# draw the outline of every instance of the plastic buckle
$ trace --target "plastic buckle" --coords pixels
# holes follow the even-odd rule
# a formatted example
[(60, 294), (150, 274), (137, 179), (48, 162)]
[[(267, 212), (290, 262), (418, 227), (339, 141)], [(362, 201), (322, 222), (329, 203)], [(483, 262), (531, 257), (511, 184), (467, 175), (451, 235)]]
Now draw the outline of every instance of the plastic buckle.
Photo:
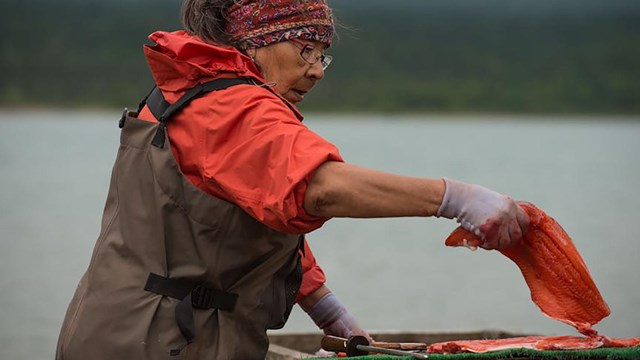
[(202, 309), (210, 309), (212, 306), (213, 295), (213, 291), (210, 289), (200, 285), (198, 285), (192, 289), (191, 294), (191, 300), (193, 308)]
[(126, 106), (123, 111), (122, 115), (119, 121), (119, 128), (121, 129), (124, 127), (126, 118), (128, 114), (128, 109)]

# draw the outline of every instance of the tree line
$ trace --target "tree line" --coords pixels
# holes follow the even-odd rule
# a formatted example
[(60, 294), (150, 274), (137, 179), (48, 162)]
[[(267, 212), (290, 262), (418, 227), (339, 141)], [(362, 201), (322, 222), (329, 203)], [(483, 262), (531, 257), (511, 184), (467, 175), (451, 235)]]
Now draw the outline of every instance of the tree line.
[[(335, 58), (325, 77), (302, 106), (303, 110), (335, 112), (499, 112), (522, 113), (640, 113), (640, 2), (633, 0), (420, 0), (368, 1), (330, 0), (340, 24), (338, 38), (329, 51)], [(153, 84), (141, 48), (152, 31), (179, 29), (180, 0), (34, 0), (30, 1), (4, 0), (0, 5), (0, 30), (4, 34), (0, 44), (0, 65), (4, 73), (0, 82), (0, 107), (33, 107), (109, 108), (135, 105)]]

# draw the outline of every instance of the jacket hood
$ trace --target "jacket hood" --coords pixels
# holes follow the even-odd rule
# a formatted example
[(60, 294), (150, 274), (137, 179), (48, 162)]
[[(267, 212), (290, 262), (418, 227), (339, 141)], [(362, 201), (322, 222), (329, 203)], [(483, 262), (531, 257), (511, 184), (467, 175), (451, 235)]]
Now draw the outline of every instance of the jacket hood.
[(156, 84), (164, 91), (177, 92), (186, 90), (192, 87), (197, 83), (221, 77), (250, 77), (255, 79), (257, 83), (266, 83), (259, 71), (251, 59), (234, 48), (211, 44), (203, 42), (200, 38), (189, 34), (185, 30), (173, 32), (166, 32), (160, 31), (152, 33), (149, 38), (156, 45), (144, 45), (144, 52)]

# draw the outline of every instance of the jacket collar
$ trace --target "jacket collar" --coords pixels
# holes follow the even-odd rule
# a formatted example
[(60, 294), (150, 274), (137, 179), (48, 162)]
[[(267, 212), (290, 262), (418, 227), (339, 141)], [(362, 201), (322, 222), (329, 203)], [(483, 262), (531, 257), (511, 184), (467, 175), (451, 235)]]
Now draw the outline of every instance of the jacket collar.
[(173, 32), (166, 32), (160, 31), (152, 33), (149, 38), (156, 45), (144, 45), (144, 52), (155, 82), (160, 89), (167, 92), (184, 92), (199, 83), (210, 81), (222, 77), (250, 77), (259, 85), (263, 85), (282, 100), (294, 113), (298, 119), (302, 121), (302, 116), (296, 107), (266, 85), (266, 81), (260, 73), (254, 62), (235, 48), (206, 43), (196, 36), (189, 35), (185, 30)]

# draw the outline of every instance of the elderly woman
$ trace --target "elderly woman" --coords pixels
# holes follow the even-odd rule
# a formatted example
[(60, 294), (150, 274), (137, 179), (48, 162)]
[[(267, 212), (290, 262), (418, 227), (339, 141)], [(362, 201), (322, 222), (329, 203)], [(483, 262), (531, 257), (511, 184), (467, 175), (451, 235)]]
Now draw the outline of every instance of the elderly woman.
[(346, 337), (366, 333), (325, 284), (325, 278), (303, 236), (333, 217), (372, 218), (376, 217), (437, 216), (456, 220), (483, 239), (485, 249), (502, 248), (520, 240), (529, 220), (512, 199), (482, 187), (448, 179), (411, 178), (363, 168), (344, 162), (336, 146), (306, 128), (296, 107), (323, 77), (332, 58), (325, 53), (333, 41), (334, 23), (331, 10), (324, 0), (186, 0), (183, 5), (183, 22), (187, 31), (153, 33), (149, 38), (157, 44), (143, 49), (157, 86), (134, 113), (125, 111), (119, 125), (123, 131), (104, 212), (101, 232), (89, 266), (69, 307), (58, 342), (57, 359), (264, 359), (268, 346), (267, 329), (282, 328), (296, 301), (325, 333)]

